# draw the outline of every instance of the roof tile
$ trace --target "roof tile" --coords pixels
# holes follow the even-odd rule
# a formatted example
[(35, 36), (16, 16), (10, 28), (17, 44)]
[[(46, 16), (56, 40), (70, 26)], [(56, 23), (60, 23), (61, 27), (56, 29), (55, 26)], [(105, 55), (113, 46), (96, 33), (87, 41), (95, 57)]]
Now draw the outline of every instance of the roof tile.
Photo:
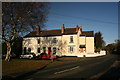
[[(36, 34), (36, 31), (31, 32), (27, 35), (24, 37), (42, 37), (55, 36), (67, 35), (72, 34), (77, 34), (76, 29), (77, 28), (66, 28), (64, 33), (62, 35), (61, 30), (62, 29), (52, 30), (44, 30), (39, 33), (39, 35)], [(95, 34), (94, 33), (93, 31), (82, 31), (82, 34), (80, 35), (85, 35), (91, 37)]]

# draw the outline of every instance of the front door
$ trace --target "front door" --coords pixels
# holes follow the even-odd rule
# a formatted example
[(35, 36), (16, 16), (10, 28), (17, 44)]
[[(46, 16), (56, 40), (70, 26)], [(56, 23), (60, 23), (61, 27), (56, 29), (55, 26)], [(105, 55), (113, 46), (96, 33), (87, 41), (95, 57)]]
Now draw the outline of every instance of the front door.
[(51, 47), (48, 47), (48, 53), (50, 56), (51, 52)]

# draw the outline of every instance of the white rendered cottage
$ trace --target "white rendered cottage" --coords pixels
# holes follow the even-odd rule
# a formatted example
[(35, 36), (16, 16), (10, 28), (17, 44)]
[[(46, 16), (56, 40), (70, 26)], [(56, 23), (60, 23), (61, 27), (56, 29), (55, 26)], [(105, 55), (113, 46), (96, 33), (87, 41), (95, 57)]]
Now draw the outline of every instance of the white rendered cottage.
[(39, 27), (35, 29), (37, 30), (30, 33), (23, 38), (23, 53), (30, 52), (31, 52), (37, 55), (42, 53), (53, 54), (60, 56), (78, 56), (82, 55), (80, 56), (86, 55), (86, 53), (94, 53), (94, 32), (92, 31), (82, 31), (82, 26), (78, 27), (77, 25), (76, 28), (65, 28), (64, 25), (60, 28), (62, 29), (52, 30), (44, 30), (40, 31), (40, 26), (37, 26)]

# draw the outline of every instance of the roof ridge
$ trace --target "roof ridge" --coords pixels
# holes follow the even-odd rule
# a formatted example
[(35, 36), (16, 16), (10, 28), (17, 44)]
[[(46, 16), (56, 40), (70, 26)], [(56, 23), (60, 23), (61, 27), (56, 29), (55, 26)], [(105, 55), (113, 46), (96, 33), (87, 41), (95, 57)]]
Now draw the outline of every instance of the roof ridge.
[[(85, 32), (91, 32), (91, 31), (82, 31)], [(93, 32), (95, 31), (92, 31), (92, 33)]]
[[(65, 30), (64, 34), (61, 33), (61, 29), (57, 29), (49, 30), (41, 30), (41, 33), (38, 35), (36, 35), (36, 31), (31, 32), (27, 35), (24, 37), (38, 37), (51, 36), (59, 36), (64, 35), (77, 34), (76, 29), (77, 28), (65, 28)], [(83, 31), (83, 34), (86, 34), (88, 36), (93, 36), (94, 32), (95, 31)]]
[(62, 30), (60, 29), (54, 29), (52, 30), (41, 30), (44, 31), (51, 31), (58, 30)]

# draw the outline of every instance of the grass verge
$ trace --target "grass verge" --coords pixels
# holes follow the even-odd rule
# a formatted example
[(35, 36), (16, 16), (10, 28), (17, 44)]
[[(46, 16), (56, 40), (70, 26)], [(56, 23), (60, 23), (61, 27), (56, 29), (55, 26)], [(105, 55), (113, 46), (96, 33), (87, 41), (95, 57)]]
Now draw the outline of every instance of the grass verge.
[(23, 72), (33, 70), (40, 68), (41, 68), (52, 61), (48, 60), (34, 60), (20, 59), (12, 59), (12, 60), (8, 62), (9, 61), (2, 60), (2, 74), (3, 76), (6, 75), (10, 74), (15, 73)]

